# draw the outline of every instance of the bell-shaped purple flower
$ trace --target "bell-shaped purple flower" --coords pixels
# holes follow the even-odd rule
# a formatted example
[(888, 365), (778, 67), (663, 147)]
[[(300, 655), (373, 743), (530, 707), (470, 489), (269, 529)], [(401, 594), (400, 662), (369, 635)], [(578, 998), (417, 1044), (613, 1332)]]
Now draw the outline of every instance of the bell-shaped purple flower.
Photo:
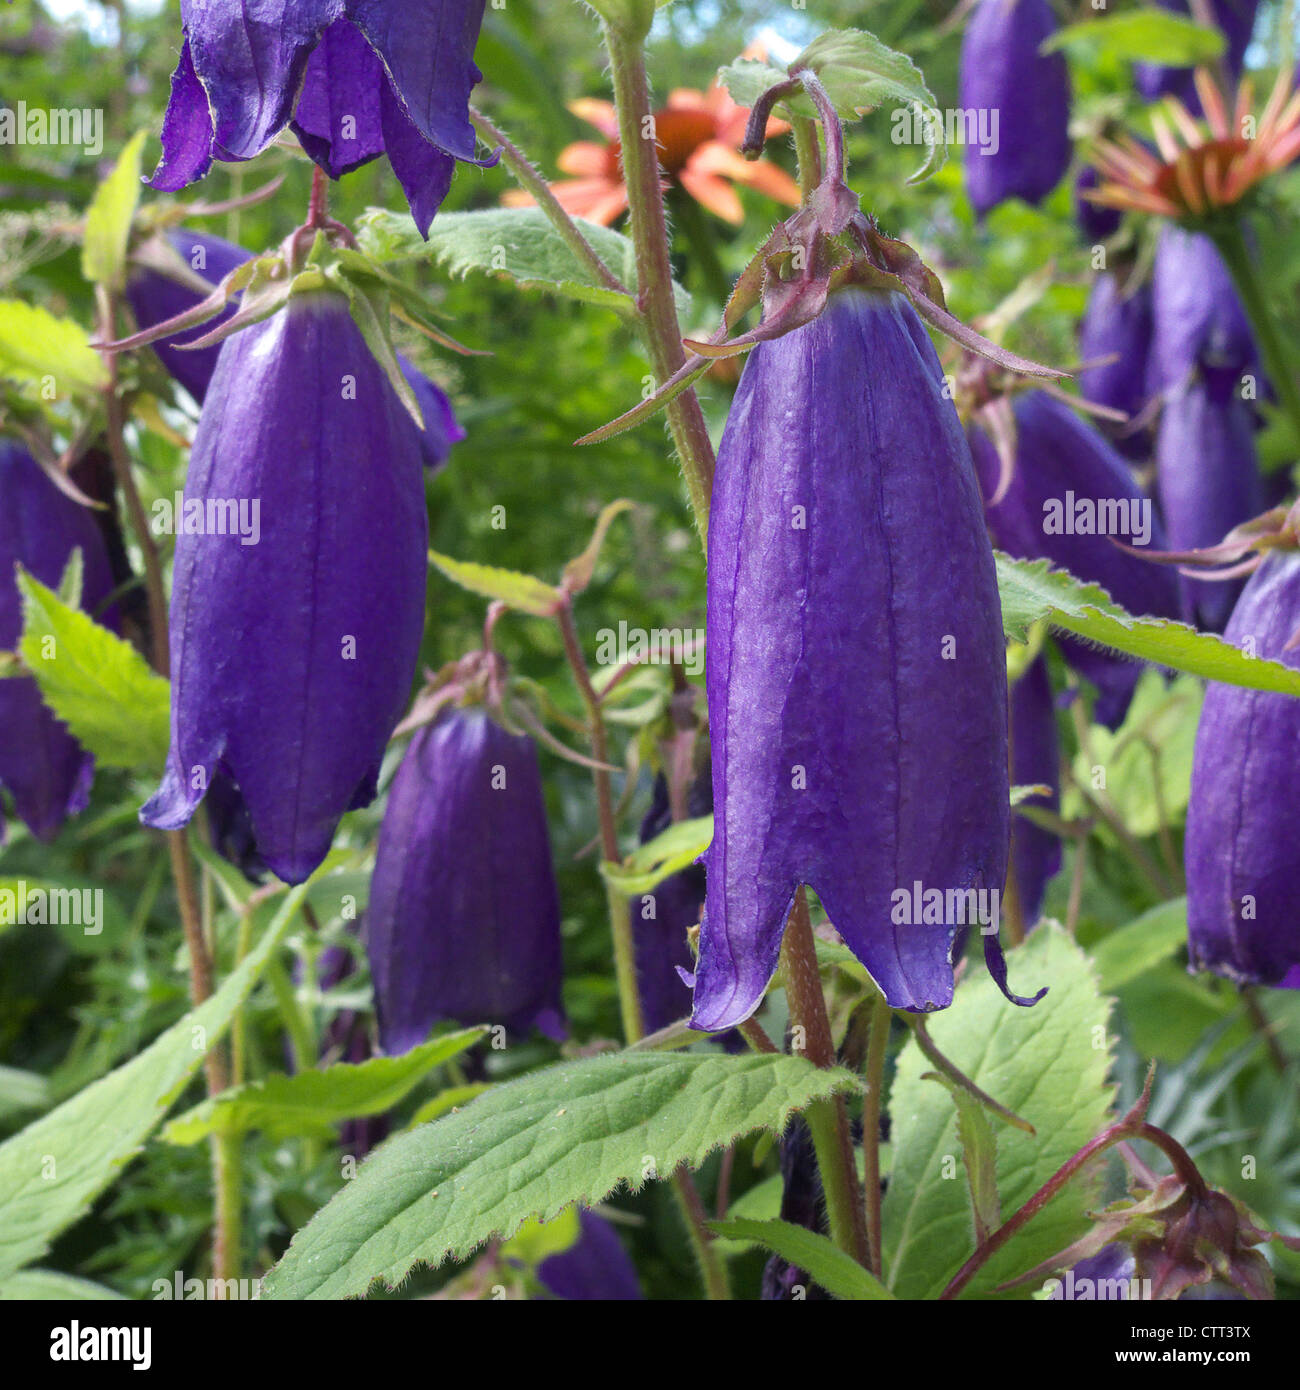
[[(1124, 412), (1131, 420), (1140, 415), (1148, 404), (1147, 375), (1152, 336), (1152, 296), (1147, 282), (1127, 291), (1117, 274), (1105, 272), (1095, 280), (1080, 328), (1079, 352), (1083, 362), (1097, 362), (1079, 371), (1080, 394), (1088, 401)], [(1133, 430), (1128, 426), (1106, 425), (1107, 434), (1118, 451), (1133, 460), (1148, 456), (1151, 442), (1148, 430)]]
[(537, 1266), (537, 1274), (542, 1285), (557, 1298), (567, 1300), (602, 1301), (636, 1301), (644, 1298), (636, 1270), (611, 1222), (584, 1207), (579, 1211), (580, 1235), (575, 1244), (568, 1249), (548, 1257)]
[[(987, 524), (997, 546), (1018, 558), (1045, 558), (1083, 580), (1100, 584), (1128, 612), (1175, 618), (1180, 613), (1177, 579), (1169, 569), (1130, 555), (1111, 542), (1111, 536), (1127, 544), (1165, 548), (1164, 537), (1151, 502), (1134, 478), (1132, 471), (1099, 434), (1063, 403), (1041, 391), (1031, 390), (1017, 396), (1014, 409), (1018, 443), (1013, 478), (1002, 502), (987, 509)], [(1063, 636), (1060, 646), (1068, 661), (1099, 689), (1094, 715), (1112, 729), (1122, 721), (1142, 669), (1141, 664)], [(999, 471), (997, 451), (981, 429), (971, 429), (972, 450), (986, 499), (995, 496)]]
[[(1171, 549), (1178, 551), (1215, 545), (1234, 527), (1263, 511), (1267, 505), (1256, 456), (1254, 410), (1241, 396), (1238, 371), (1200, 368), (1194, 376), (1166, 394), (1158, 430), (1156, 452), (1158, 494)], [(1208, 581), (1181, 576), (1183, 618), (1213, 631), (1222, 630), (1242, 589), (1242, 581)]]
[(290, 123), (309, 156), (333, 178), (386, 152), (421, 231), (425, 234), (449, 187), (456, 160), (475, 163), (475, 134), (468, 116), (468, 96), (481, 75), (472, 60), (486, 0), (241, 0), (182, 0), (185, 37), (162, 130), (163, 157), (151, 181), (161, 191), (175, 191), (205, 175), (213, 158), (238, 161), (258, 155)]
[[(1011, 779), (1014, 786), (1046, 785), (1052, 789), (1050, 796), (1035, 795), (1023, 803), (1027, 806), (1040, 806), (1053, 811), (1059, 810), (1060, 759), (1055, 707), (1046, 661), (1040, 655), (1011, 687), (1010, 706), (1011, 751)], [(1059, 838), (1023, 816), (1013, 813), (1011, 825), (1011, 860), (1022, 920), (1027, 928), (1038, 921), (1047, 884), (1061, 867), (1062, 853)]]
[[(1003, 638), (994, 570), (969, 454), (932, 345), (905, 298), (851, 290), (835, 294), (820, 317), (751, 353), (723, 434), (708, 538), (708, 692), (715, 813), (692, 1023), (716, 1031), (743, 1021), (758, 1006), (775, 966), (787, 914), (800, 883), (814, 888), (835, 927), (895, 1007), (933, 1010), (952, 1001), (953, 960), (976, 913), (954, 920), (1004, 884), (1008, 836), (1006, 692)], [(1005, 978), (994, 927), (983, 937), (992, 968)], [(933, 911), (913, 910), (928, 891)]]
[(960, 101), (965, 112), (989, 112), (996, 125), (988, 141), (965, 149), (964, 176), (967, 193), (979, 219), (1005, 200), (1016, 197), (1036, 205), (1054, 189), (1067, 171), (1071, 155), (1069, 131), (1070, 81), (1064, 56), (1059, 51), (1043, 55), (1039, 47), (1058, 27), (1048, 0), (978, 0), (964, 33), (960, 64)]
[[(397, 361), (419, 404), (424, 423), (420, 443), (424, 464), (433, 472), (447, 462), (452, 445), (465, 437), (445, 393), (399, 352)], [(136, 267), (129, 276), (126, 293), (139, 328), (145, 330), (196, 307), (204, 297), (197, 287), (168, 275), (162, 269)], [(236, 313), (237, 304), (231, 304), (213, 319), (151, 345), (167, 370), (201, 405), (216, 365), (221, 344), (195, 350), (179, 347), (211, 332)], [(179, 228), (167, 232), (168, 242), (192, 272), (214, 286), (231, 271), (251, 258), (251, 252), (222, 238)]]
[(1166, 224), (1161, 231), (1152, 275), (1152, 342), (1148, 385), (1153, 392), (1165, 392), (1181, 385), (1195, 366), (1242, 373), (1254, 369), (1258, 356), (1253, 332), (1226, 265), (1209, 237)]
[[(248, 809), (257, 847), (269, 868), (288, 883), (301, 882), (323, 861), (341, 815), (373, 799), (385, 745), (409, 695), (423, 626), (427, 524), (417, 431), (351, 318), (344, 295), (323, 291), (294, 295), (281, 312), (232, 336), (223, 345), (194, 439), (176, 548), (171, 612), (172, 741), (162, 785), (140, 814), (145, 823), (169, 830), (186, 824), (219, 772), (233, 778)], [(230, 525), (235, 514), (259, 518), (256, 528)]]
[[(1221, 61), (1231, 83), (1235, 84), (1243, 73), (1245, 53), (1250, 41), (1258, 8), (1258, 0), (1209, 0), (1214, 23), (1224, 34), (1226, 45)], [(1149, 103), (1168, 95), (1179, 97), (1194, 115), (1201, 114), (1201, 106), (1194, 82), (1194, 69), (1185, 67), (1168, 67), (1147, 63), (1135, 63), (1134, 80), (1138, 90)], [(1175, 14), (1194, 18), (1188, 0), (1155, 0), (1160, 7)]]
[[(1296, 769), (1300, 759), (1300, 700), (1287, 695), (1213, 683), (1207, 688), (1196, 739), (1185, 839), (1190, 960), (1194, 968), (1211, 970), (1241, 984), (1300, 985), (1300, 838), (1295, 831)], [(1300, 650), (1287, 647), (1300, 627), (1300, 554), (1277, 552), (1264, 561), (1241, 595), (1224, 632), (1227, 641), (1300, 670)]]
[[(21, 445), (0, 438), (0, 651), (16, 647), (24, 625), (14, 566), (23, 565), (41, 584), (57, 589), (74, 550), (82, 556), (82, 607), (116, 629), (115, 613), (100, 611), (114, 587), (106, 546), (92, 512), (62, 493)], [(93, 759), (43, 701), (34, 678), (0, 679), (0, 786), (9, 792), (17, 815), (39, 840), (52, 841), (67, 817), (78, 813), (87, 804), (93, 773)]]
[(415, 733), (391, 786), (379, 837), (367, 917), (366, 937), (383, 1051), (397, 1055), (424, 1041), (434, 1023), (444, 1019), (501, 1026), (519, 1034), (534, 1026), (551, 1038), (564, 1037), (560, 915), (535, 746), (529, 737), (509, 733), (482, 708), (450, 708)]

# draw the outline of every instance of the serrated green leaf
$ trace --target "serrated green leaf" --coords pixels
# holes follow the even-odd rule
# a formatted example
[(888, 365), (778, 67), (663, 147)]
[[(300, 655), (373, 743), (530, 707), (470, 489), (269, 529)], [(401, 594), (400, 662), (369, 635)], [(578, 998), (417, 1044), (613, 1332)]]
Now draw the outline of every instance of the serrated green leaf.
[(167, 681), (152, 671), (132, 646), (82, 612), (63, 603), (56, 594), (20, 568), (16, 574), (23, 604), (24, 628), (19, 648), (46, 704), (69, 728), (75, 737), (104, 765), (155, 770), (164, 764), (169, 744), (169, 690)]
[(750, 1240), (772, 1251), (804, 1271), (817, 1283), (838, 1299), (861, 1301), (893, 1300), (894, 1296), (867, 1270), (825, 1236), (784, 1220), (760, 1221), (733, 1218), (709, 1223), (709, 1228), (725, 1238)]
[(1300, 695), (1300, 672), (1278, 662), (1250, 656), (1213, 634), (1200, 632), (1178, 621), (1128, 614), (1098, 585), (1084, 583), (1065, 571), (1052, 569), (1046, 560), (1018, 560), (996, 551), (995, 556), (1005, 635), (1022, 643), (1031, 625), (1044, 617), (1052, 628), (1071, 633), (1152, 663), (1242, 687)]
[(141, 159), (146, 132), (140, 130), (125, 146), (113, 169), (97, 188), (87, 212), (82, 250), (82, 273), (88, 281), (114, 291), (123, 288), (127, 248), (132, 222), (139, 199)]
[(125, 1296), (106, 1286), (53, 1270), (31, 1268), (17, 1272), (0, 1281), (0, 1301), (121, 1301)]
[(622, 864), (601, 863), (600, 872), (624, 897), (651, 892), (658, 883), (692, 864), (708, 849), (713, 833), (713, 815), (675, 822), (654, 838), (637, 847)]
[(213, 1134), (237, 1134), (257, 1129), (273, 1140), (289, 1137), (328, 1134), (342, 1121), (381, 1113), (399, 1103), (429, 1071), (463, 1052), (482, 1037), (486, 1028), (474, 1027), (432, 1040), (398, 1056), (378, 1056), (357, 1064), (341, 1063), (292, 1075), (276, 1074), (231, 1089), (205, 1101), (169, 1123), (159, 1137), (176, 1145), (191, 1145)]
[(474, 562), (462, 561), (430, 551), (429, 558), (439, 571), (463, 588), (491, 599), (501, 600), (513, 609), (541, 617), (553, 617), (563, 602), (563, 596), (559, 590), (534, 576)]
[(148, 1048), (0, 1145), (0, 1281), (7, 1278), (47, 1251), (52, 1239), (81, 1216), (135, 1154), (201, 1065), (206, 1051), (220, 1038), (293, 920), (306, 888), (292, 889), (263, 938), (214, 995), (159, 1036)]
[(696, 1168), (710, 1152), (758, 1129), (781, 1131), (793, 1113), (826, 1096), (857, 1087), (857, 1079), (845, 1070), (819, 1070), (802, 1058), (777, 1055), (750, 1056), (626, 1052), (562, 1063), (495, 1086), (460, 1112), (396, 1137), (377, 1150), (339, 1194), (301, 1231), (263, 1285), (262, 1298), (337, 1298), (363, 1294), (376, 1280), (395, 1287), (417, 1263), (438, 1265), (448, 1258), (465, 1258), (487, 1239), (511, 1236), (527, 1218), (550, 1219), (571, 1203), (595, 1205), (621, 1184), (637, 1190), (650, 1176), (667, 1175), (683, 1163)]
[(921, 1079), (936, 1082), (949, 1091), (956, 1109), (957, 1135), (961, 1145), (974, 1225), (975, 1243), (981, 1243), (1002, 1223), (996, 1173), (997, 1141), (986, 1105), (953, 1079), (938, 1072), (926, 1072)]
[(1093, 61), (1113, 59), (1146, 62), (1168, 66), (1187, 67), (1211, 63), (1225, 51), (1225, 38), (1219, 30), (1196, 24), (1193, 20), (1152, 7), (1101, 16), (1093, 16), (1060, 29), (1043, 42), (1040, 51), (1047, 52), (1063, 49)]
[[(493, 274), (527, 288), (542, 289), (626, 313), (634, 306), (630, 297), (610, 289), (576, 256), (540, 208), (498, 208), (440, 214), (431, 227), (428, 242), (422, 240), (409, 218), (381, 209), (370, 209), (361, 220), (359, 238), (362, 251), (380, 262), (415, 259), (431, 260), (452, 276), (463, 278), (472, 273)], [(629, 239), (616, 231), (578, 218), (576, 223), (591, 246), (622, 284), (632, 288), (636, 283), (635, 249)], [(685, 290), (674, 284), (679, 313), (688, 314), (691, 299)]]
[(90, 346), (87, 332), (75, 320), (57, 317), (41, 307), (14, 300), (0, 300), (0, 376), (43, 389), (47, 377), (53, 381), (58, 396), (72, 392), (92, 393), (102, 389), (109, 378), (101, 358)]
[(1185, 896), (1158, 905), (1106, 937), (1092, 949), (1092, 957), (1099, 974), (1101, 988), (1107, 992), (1117, 990), (1168, 959), (1187, 940), (1187, 905)]
[[(1074, 1153), (1106, 1124), (1113, 1092), (1107, 1082), (1109, 1001), (1101, 996), (1090, 960), (1056, 924), (1044, 922), (1009, 957), (1011, 980), (1026, 989), (1049, 985), (1049, 993), (1035, 1006), (1023, 1009), (1006, 1000), (987, 973), (970, 974), (958, 988), (953, 1006), (928, 1018), (929, 1032), (938, 1049), (983, 1090), (1036, 1127), (1036, 1136), (1008, 1126), (998, 1136), (997, 1171), (1001, 1210), (1008, 1218)], [(893, 1164), (884, 1202), (884, 1244), (888, 1286), (899, 1298), (934, 1299), (974, 1250), (973, 1225), (960, 1160), (961, 1147), (952, 1103), (942, 1089), (921, 1079), (932, 1067), (913, 1039), (901, 1051), (891, 1094)], [(1095, 1191), (1095, 1176), (1069, 1185), (980, 1271), (962, 1296), (987, 1298), (992, 1288), (1060, 1250), (1082, 1233)]]

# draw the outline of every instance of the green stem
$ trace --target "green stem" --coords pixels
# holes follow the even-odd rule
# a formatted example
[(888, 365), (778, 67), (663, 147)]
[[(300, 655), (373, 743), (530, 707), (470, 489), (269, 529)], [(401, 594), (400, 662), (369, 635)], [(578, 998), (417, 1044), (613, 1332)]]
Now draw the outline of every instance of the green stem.
[(820, 147), (817, 135), (817, 122), (812, 118), (793, 116), (791, 124), (797, 159), (799, 184), (805, 202), (820, 184), (822, 173)]
[(878, 1279), (883, 1279), (883, 1257), (880, 1146), (880, 1123), (883, 1101), (883, 1080), (892, 1013), (883, 997), (877, 994), (871, 1005), (870, 1030), (864, 1069), (866, 1084), (862, 1118), (864, 1161), (864, 1206), (869, 1252), (869, 1267)]
[(1300, 392), (1287, 350), (1276, 325), (1269, 298), (1250, 253), (1244, 235), (1244, 222), (1239, 218), (1211, 229), (1210, 235), (1229, 270), (1255, 334), (1270, 381), (1288, 415), (1296, 438), (1300, 440)]
[[(634, 246), (637, 271), (637, 300), (656, 383), (661, 384), (683, 365), (685, 356), (674, 296), (662, 183), (644, 55), (645, 28), (605, 21), (604, 30), (618, 117), (624, 178), (629, 198), (629, 229)], [(705, 538), (716, 461), (699, 401), (693, 389), (681, 392), (666, 407), (669, 428), (680, 461), (701, 538)]]

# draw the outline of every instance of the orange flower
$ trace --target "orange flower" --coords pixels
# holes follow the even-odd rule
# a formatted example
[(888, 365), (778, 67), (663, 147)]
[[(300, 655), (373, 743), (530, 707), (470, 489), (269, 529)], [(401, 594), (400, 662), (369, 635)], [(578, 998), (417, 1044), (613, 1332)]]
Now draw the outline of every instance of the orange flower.
[(1194, 77), (1208, 129), (1201, 127), (1178, 98), (1167, 97), (1162, 104), (1169, 119), (1157, 109), (1150, 116), (1160, 159), (1132, 137), (1124, 134), (1117, 141), (1097, 140), (1092, 157), (1102, 179), (1098, 189), (1084, 195), (1097, 204), (1176, 218), (1201, 218), (1240, 201), (1250, 189), (1300, 155), (1300, 93), (1293, 92), (1291, 71), (1283, 68), (1256, 126), (1252, 112), (1253, 88), (1248, 78), (1240, 84), (1230, 125), (1224, 98), (1208, 72), (1198, 68)]
[[(725, 89), (715, 83), (705, 92), (682, 88), (671, 92), (666, 105), (655, 113), (655, 133), (666, 186), (675, 184), (716, 215), (736, 225), (743, 220), (742, 204), (729, 180), (751, 187), (793, 207), (801, 201), (798, 185), (784, 170), (763, 160), (747, 161), (739, 154), (749, 111), (735, 103)], [(586, 98), (571, 103), (570, 109), (602, 133), (605, 142), (583, 141), (566, 146), (557, 160), (560, 170), (575, 177), (554, 183), (551, 190), (569, 213), (608, 226), (627, 209), (628, 199), (621, 166), (621, 152), (614, 106), (602, 100)], [(505, 193), (502, 201), (511, 206), (529, 205), (535, 200), (522, 190)], [(773, 119), (766, 126), (767, 137), (787, 132), (789, 124)]]

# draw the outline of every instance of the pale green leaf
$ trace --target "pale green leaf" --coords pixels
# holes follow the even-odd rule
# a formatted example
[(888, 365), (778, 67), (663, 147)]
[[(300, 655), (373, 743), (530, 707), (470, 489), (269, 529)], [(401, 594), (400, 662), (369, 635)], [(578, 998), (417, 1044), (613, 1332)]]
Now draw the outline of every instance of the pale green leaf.
[(56, 397), (63, 397), (72, 392), (92, 393), (102, 389), (109, 379), (101, 358), (90, 346), (87, 332), (74, 320), (57, 317), (41, 307), (14, 300), (0, 300), (0, 375), (44, 391), (47, 379), (52, 382)]
[(79, 609), (68, 607), (50, 590), (20, 568), (17, 578), (23, 601), (24, 629), (19, 649), (41, 692), (43, 700), (81, 743), (104, 765), (157, 770), (165, 761), (169, 740), (169, 683), (150, 669), (135, 649)]
[(1107, 15), (1093, 15), (1083, 21), (1065, 26), (1050, 36), (1041, 46), (1043, 53), (1065, 48), (1073, 55), (1093, 61), (1109, 59), (1137, 61), (1176, 67), (1186, 67), (1210, 64), (1225, 51), (1224, 35), (1215, 28), (1200, 26), (1188, 18), (1152, 7), (1144, 7)]
[(1117, 990), (1171, 957), (1187, 940), (1187, 898), (1180, 897), (1158, 905), (1107, 936), (1092, 949), (1092, 958), (1099, 975), (1101, 988), (1107, 992)]
[(0, 1301), (55, 1301), (59, 1302), (80, 1301), (114, 1301), (124, 1299), (125, 1296), (106, 1286), (57, 1271), (30, 1267), (0, 1280)]
[(551, 1219), (572, 1202), (594, 1206), (622, 1184), (636, 1190), (652, 1176), (666, 1176), (682, 1163), (696, 1168), (710, 1152), (756, 1130), (781, 1131), (795, 1112), (828, 1095), (857, 1087), (857, 1078), (843, 1070), (820, 1070), (801, 1058), (785, 1056), (624, 1052), (562, 1063), (495, 1086), (460, 1112), (394, 1138), (374, 1153), (338, 1195), (301, 1231), (263, 1286), (264, 1299), (337, 1298), (363, 1294), (376, 1281), (396, 1287), (416, 1264), (465, 1258), (488, 1239), (509, 1237), (529, 1218)]
[(734, 1217), (723, 1221), (709, 1222), (709, 1228), (725, 1238), (750, 1240), (771, 1250), (790, 1263), (805, 1271), (815, 1282), (838, 1299), (861, 1301), (893, 1300), (894, 1296), (867, 1270), (825, 1236), (784, 1220), (757, 1221)]
[(602, 863), (599, 870), (621, 894), (628, 897), (651, 892), (660, 882), (694, 863), (708, 849), (713, 833), (713, 815), (675, 822), (658, 835), (638, 847), (620, 864)]
[[(1110, 1112), (1108, 1002), (1099, 992), (1092, 964), (1075, 943), (1055, 924), (1044, 921), (1009, 957), (1011, 984), (1022, 992), (1050, 986), (1041, 1002), (1025, 1009), (1006, 1000), (986, 972), (971, 972), (959, 986), (951, 1007), (928, 1018), (929, 1033), (938, 1049), (978, 1086), (1035, 1127), (1035, 1136), (1007, 1126), (998, 1133), (997, 1172), (1001, 1211), (1009, 1217), (1074, 1153), (1105, 1126)], [(912, 1039), (901, 1051), (891, 1093), (893, 1163), (884, 1202), (884, 1244), (888, 1286), (902, 1299), (934, 1299), (974, 1250), (974, 1232), (953, 1105), (942, 1089), (921, 1079), (933, 1067)], [(1095, 1175), (1069, 1185), (985, 1266), (967, 1287), (964, 1297), (987, 1297), (992, 1289), (1066, 1246), (1086, 1229), (1085, 1211), (1096, 1203)]]
[(505, 602), (511, 608), (540, 617), (553, 617), (563, 602), (563, 596), (558, 589), (530, 575), (473, 562), (461, 561), (431, 551), (429, 557), (432, 563), (448, 578), (463, 588), (488, 598)]
[(330, 1133), (334, 1125), (345, 1120), (379, 1114), (398, 1104), (429, 1071), (463, 1052), (482, 1037), (486, 1029), (476, 1026), (425, 1043), (399, 1056), (378, 1056), (356, 1064), (340, 1063), (291, 1075), (276, 1074), (224, 1091), (171, 1121), (162, 1132), (161, 1139), (177, 1145), (191, 1145), (213, 1134), (236, 1134), (258, 1129), (271, 1139)]
[(97, 188), (87, 212), (82, 251), (82, 273), (88, 281), (114, 291), (123, 288), (127, 247), (132, 223), (139, 198), (141, 161), (146, 132), (140, 131), (127, 143), (113, 169)]

